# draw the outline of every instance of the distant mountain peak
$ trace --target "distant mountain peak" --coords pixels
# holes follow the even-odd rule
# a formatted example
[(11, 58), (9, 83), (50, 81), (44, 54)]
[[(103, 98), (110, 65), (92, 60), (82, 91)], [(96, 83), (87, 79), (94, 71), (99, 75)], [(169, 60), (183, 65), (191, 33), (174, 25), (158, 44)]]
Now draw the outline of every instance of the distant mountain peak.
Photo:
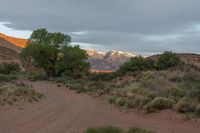
[(131, 58), (137, 56), (129, 52), (118, 51), (116, 50), (111, 50), (107, 52), (99, 52), (95, 50), (86, 50), (89, 56), (88, 62), (91, 64), (92, 69), (97, 70), (115, 70), (120, 66)]
[(88, 49), (90, 50), (86, 50), (88, 55), (89, 55), (89, 58), (102, 59), (103, 59), (106, 53), (104, 52), (97, 52), (99, 51)]
[(129, 58), (133, 57), (137, 56), (129, 52), (126, 52), (114, 50), (111, 50), (107, 52), (106, 55), (111, 56), (120, 56), (131, 57)]

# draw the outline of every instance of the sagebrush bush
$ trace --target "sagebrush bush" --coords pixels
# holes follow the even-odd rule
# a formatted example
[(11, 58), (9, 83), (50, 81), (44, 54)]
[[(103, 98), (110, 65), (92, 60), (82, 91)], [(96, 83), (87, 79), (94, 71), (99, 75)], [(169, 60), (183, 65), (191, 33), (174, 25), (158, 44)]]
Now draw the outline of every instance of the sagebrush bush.
[(1, 65), (0, 63), (0, 73), (3, 74), (10, 74), (12, 72), (16, 72), (20, 71), (20, 67), (19, 64), (15, 63), (9, 63), (11, 64), (6, 63), (2, 63)]
[(39, 101), (43, 96), (43, 94), (39, 93), (25, 85), (26, 84), (13, 82), (12, 83), (8, 82), (4, 82), (6, 83), (1, 83), (0, 86), (0, 104), (3, 105), (7, 104), (12, 105), (16, 103), (18, 101), (30, 102)]
[(95, 81), (99, 80), (106, 81), (110, 81), (118, 76), (116, 74), (118, 73), (91, 73), (87, 76), (88, 80)]
[(124, 105), (124, 107), (128, 108), (132, 108), (136, 106), (136, 104), (134, 100), (132, 99), (127, 99)]
[(9, 78), (8, 77), (4, 75), (0, 75), (0, 82), (5, 82), (9, 81)]
[(196, 112), (199, 116), (200, 114), (200, 104), (198, 104), (196, 108)]
[(124, 97), (120, 97), (116, 99), (115, 103), (120, 106), (124, 106), (127, 100), (128, 99)]
[(174, 88), (170, 88), (168, 91), (169, 96), (173, 96), (177, 98), (182, 97), (184, 94), (183, 88), (182, 90), (180, 87), (173, 87)]
[(142, 128), (130, 128), (128, 132), (126, 133), (157, 133), (155, 132), (150, 130), (146, 130)]
[(0, 82), (6, 82), (17, 79), (17, 76), (13, 75), (10, 75), (0, 74)]
[(141, 98), (139, 102), (139, 106), (142, 107), (143, 107), (151, 101), (152, 100), (148, 97), (145, 97), (145, 96)]
[(25, 72), (25, 77), (32, 81), (46, 80), (47, 78), (47, 76), (43, 73), (31, 72), (27, 72), (26, 74)]
[(183, 113), (188, 112), (188, 111), (190, 107), (190, 103), (188, 98), (184, 97), (185, 98), (181, 98), (176, 105), (175, 108), (177, 111)]
[(157, 133), (155, 132), (150, 130), (146, 130), (142, 128), (138, 128), (138, 127), (131, 128), (126, 132), (123, 131), (122, 129), (110, 126), (106, 127), (94, 128), (88, 128), (84, 133)]
[(169, 108), (171, 108), (173, 104), (173, 101), (170, 99), (162, 97), (158, 97), (156, 98), (152, 101), (146, 105), (145, 105), (144, 109), (148, 112), (153, 112), (154, 111), (161, 110)]
[(87, 129), (85, 133), (124, 133), (122, 129), (110, 126), (106, 127), (94, 128), (91, 128)]
[(116, 102), (116, 98), (117, 100), (118, 96), (110, 96), (109, 99), (109, 101), (111, 104)]

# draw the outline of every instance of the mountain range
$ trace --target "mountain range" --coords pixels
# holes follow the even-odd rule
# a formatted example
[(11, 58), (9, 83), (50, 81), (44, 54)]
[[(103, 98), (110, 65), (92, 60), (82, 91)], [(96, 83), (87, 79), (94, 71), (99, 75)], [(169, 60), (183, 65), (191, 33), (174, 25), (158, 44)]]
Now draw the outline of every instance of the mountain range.
[[(136, 56), (132, 53), (113, 50), (106, 52), (100, 52), (93, 50), (86, 50), (89, 56), (88, 60), (87, 60), (91, 65), (91, 69), (94, 70), (106, 70), (113, 71), (115, 70), (121, 65), (125, 62), (129, 60), (131, 58)], [(5, 34), (0, 33), (0, 59), (3, 60), (15, 61), (19, 62), (19, 54), (22, 48), (26, 47), (28, 40), (26, 39), (17, 38), (5, 35)]]
[(91, 64), (91, 69), (96, 70), (115, 70), (120, 66), (131, 58), (137, 56), (133, 54), (132, 53), (119, 51), (113, 50), (106, 52), (99, 52), (95, 50), (87, 50), (87, 52), (89, 56), (88, 62)]
[[(91, 70), (97, 72), (111, 72), (116, 70), (121, 65), (127, 61), (131, 58), (137, 56), (129, 52), (125, 52), (114, 50), (113, 50), (106, 52), (99, 52), (95, 50), (86, 50), (89, 56), (88, 60), (87, 60), (91, 65)], [(26, 39), (17, 38), (5, 35), (0, 33), (0, 63), (3, 62), (15, 62), (21, 64), (21, 62), (19, 58), (19, 54), (24, 47), (26, 47), (28, 40)], [(200, 69), (200, 56), (199, 54), (185, 53), (181, 53), (177, 54), (185, 63), (194, 65)], [(160, 56), (158, 55), (154, 55), (147, 58), (155, 59)]]

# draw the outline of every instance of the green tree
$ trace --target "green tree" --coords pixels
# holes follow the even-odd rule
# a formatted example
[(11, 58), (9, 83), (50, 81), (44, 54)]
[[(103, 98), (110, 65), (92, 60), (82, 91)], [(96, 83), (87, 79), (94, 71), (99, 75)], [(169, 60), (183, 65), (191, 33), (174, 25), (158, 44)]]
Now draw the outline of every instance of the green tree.
[(167, 69), (171, 67), (174, 67), (181, 64), (182, 62), (180, 58), (174, 53), (170, 51), (166, 51), (162, 54), (161, 54), (157, 61), (156, 65), (157, 69)]
[(56, 33), (58, 32), (53, 33), (49, 32), (45, 29), (40, 29), (33, 31), (33, 32), (29, 40), (27, 47), (22, 50), (21, 55), (22, 59), (29, 61), (35, 66), (40, 67), (38, 68), (43, 68), (47, 75), (47, 76), (51, 76), (54, 77), (59, 76), (63, 73), (67, 71), (81, 71), (88, 70), (89, 68), (89, 64), (85, 60), (89, 57), (88, 56), (85, 50), (80, 49), (79, 46), (72, 46), (70, 45), (71, 39), (71, 37), (62, 33)]
[(129, 61), (123, 64), (118, 70), (119, 73), (136, 72), (134, 71), (146, 70), (150, 68), (151, 68), (151, 64), (144, 58), (140, 56), (139, 57), (135, 57), (133, 58)]

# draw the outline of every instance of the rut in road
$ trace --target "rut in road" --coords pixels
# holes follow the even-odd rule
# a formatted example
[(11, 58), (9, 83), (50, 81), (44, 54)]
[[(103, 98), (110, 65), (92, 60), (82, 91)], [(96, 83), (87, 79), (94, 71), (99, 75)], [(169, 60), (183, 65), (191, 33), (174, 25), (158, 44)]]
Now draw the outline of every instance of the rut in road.
[(160, 133), (200, 133), (200, 126), (198, 123), (179, 121), (173, 121), (150, 117), (143, 117), (140, 115), (132, 113), (124, 113), (109, 105), (98, 100), (95, 100), (86, 94), (76, 94), (75, 92), (64, 87), (59, 87), (54, 83), (45, 81), (35, 82), (25, 81), (25, 84), (32, 85), (34, 89), (44, 94), (46, 97), (39, 102), (31, 104), (27, 104), (22, 106), (16, 106), (0, 108), (0, 133), (83, 133), (84, 130), (89, 127), (93, 127), (106, 126), (110, 125), (120, 127), (126, 129), (130, 127), (135, 126), (154, 130)]

